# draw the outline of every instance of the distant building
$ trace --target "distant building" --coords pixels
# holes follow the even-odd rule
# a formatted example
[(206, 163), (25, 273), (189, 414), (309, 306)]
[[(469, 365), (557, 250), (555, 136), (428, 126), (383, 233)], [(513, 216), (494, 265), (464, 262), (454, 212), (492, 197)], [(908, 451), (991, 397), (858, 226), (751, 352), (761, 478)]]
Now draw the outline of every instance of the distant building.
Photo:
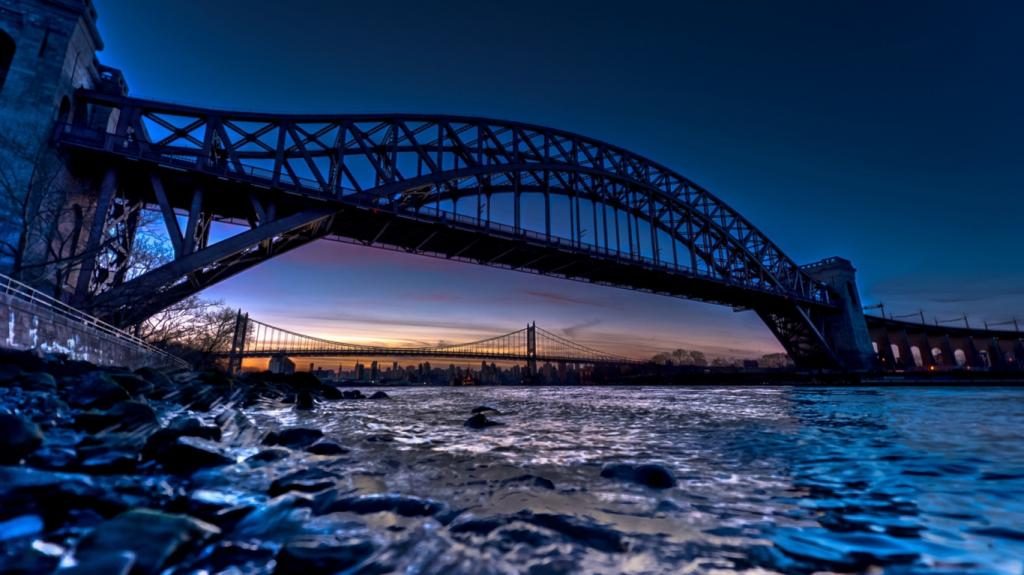
[(295, 363), (282, 353), (278, 353), (271, 356), (268, 368), (270, 372), (277, 374), (293, 374), (295, 371)]

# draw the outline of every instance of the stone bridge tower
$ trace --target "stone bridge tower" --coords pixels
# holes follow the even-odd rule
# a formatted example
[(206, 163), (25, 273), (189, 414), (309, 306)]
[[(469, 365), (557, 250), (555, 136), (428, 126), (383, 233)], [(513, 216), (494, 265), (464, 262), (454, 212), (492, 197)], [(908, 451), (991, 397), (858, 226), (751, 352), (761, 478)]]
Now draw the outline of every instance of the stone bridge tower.
[[(90, 111), (76, 109), (73, 93), (78, 87), (124, 94), (127, 90), (120, 71), (100, 65), (96, 54), (103, 46), (96, 24), (97, 14), (90, 0), (0, 0), (0, 182), (0, 234), (6, 247), (0, 251), (0, 271), (14, 274), (24, 281), (50, 289), (59, 296), (74, 283), (80, 264), (72, 264), (93, 219), (95, 201), (82, 192), (94, 182), (65, 163), (52, 146), (54, 129), (74, 119), (90, 116)], [(99, 113), (97, 122), (114, 120)]]
[(877, 367), (877, 358), (873, 348), (856, 282), (856, 270), (850, 261), (839, 257), (833, 257), (801, 267), (809, 276), (830, 286), (834, 295), (838, 298), (839, 308), (835, 313), (822, 316), (824, 336), (844, 366), (855, 371), (871, 370)]

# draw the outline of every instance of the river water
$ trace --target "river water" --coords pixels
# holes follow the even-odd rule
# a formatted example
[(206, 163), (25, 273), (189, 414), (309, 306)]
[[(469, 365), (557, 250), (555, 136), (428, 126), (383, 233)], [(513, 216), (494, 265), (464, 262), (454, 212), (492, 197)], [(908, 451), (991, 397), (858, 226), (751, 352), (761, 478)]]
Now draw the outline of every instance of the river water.
[[(340, 401), (321, 404), (313, 413), (267, 405), (257, 413), (261, 425), (311, 425), (353, 450), (344, 460), (344, 482), (356, 494), (389, 493), (416, 496), (444, 503), (448, 512), (434, 517), (408, 517), (387, 513), (363, 515), (357, 529), (391, 545), (390, 570), (412, 573), (809, 573), (817, 571), (904, 573), (1021, 573), (1024, 569), (1024, 388), (772, 388), (482, 387), (478, 388), (387, 388), (391, 401)], [(662, 490), (600, 476), (604, 463), (660, 463), (675, 475), (677, 486)], [(476, 405), (499, 409), (501, 426), (475, 431), (462, 425)]]

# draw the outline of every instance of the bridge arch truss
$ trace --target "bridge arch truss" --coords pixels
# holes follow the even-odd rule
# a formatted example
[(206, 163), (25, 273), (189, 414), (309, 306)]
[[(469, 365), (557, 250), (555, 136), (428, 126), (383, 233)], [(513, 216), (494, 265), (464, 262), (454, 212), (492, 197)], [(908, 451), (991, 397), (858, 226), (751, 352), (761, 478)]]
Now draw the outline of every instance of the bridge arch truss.
[[(807, 274), (744, 217), (708, 191), (674, 171), (626, 150), (572, 133), (522, 123), (465, 117), (413, 115), (274, 115), (214, 110), (84, 92), (79, 102), (108, 122), (59, 126), (57, 139), (66, 148), (107, 159), (100, 197), (115, 197), (124, 187), (136, 188), (139, 201), (159, 207), (175, 248), (175, 261), (97, 294), (78, 293), (79, 301), (90, 301), (98, 314), (127, 325), (225, 278), (316, 238), (333, 237), (497, 266), (690, 298), (756, 310), (798, 364), (833, 366), (837, 360), (822, 332), (822, 317), (835, 307), (833, 291)], [(242, 223), (250, 229), (215, 245), (206, 243), (211, 219)], [(180, 215), (188, 222), (183, 230), (177, 223)]]

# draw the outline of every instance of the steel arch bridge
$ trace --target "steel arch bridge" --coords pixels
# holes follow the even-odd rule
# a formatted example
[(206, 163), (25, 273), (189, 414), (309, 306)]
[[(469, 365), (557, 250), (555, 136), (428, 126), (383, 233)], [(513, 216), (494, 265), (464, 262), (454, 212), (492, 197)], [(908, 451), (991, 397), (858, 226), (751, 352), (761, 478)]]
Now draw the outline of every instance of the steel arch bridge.
[[(115, 227), (123, 238), (114, 253), (87, 262), (78, 277), (75, 301), (116, 324), (130, 325), (217, 282), (303, 244), (326, 237), (364, 244), (755, 310), (799, 366), (813, 368), (857, 367), (837, 352), (834, 323), (843, 314), (845, 291), (816, 280), (735, 210), (681, 174), (626, 150), (581, 135), (522, 123), (467, 117), (415, 115), (276, 115), (206, 109), (83, 91), (76, 102), (79, 121), (58, 126), (55, 142), (83, 165), (99, 167), (97, 213), (88, 230), (88, 245), (98, 248)], [(175, 260), (135, 278), (125, 271), (139, 208), (158, 207), (175, 251)], [(208, 243), (211, 221), (240, 223), (249, 229), (218, 243)]]
[(464, 359), (525, 362), (531, 373), (536, 373), (536, 365), (542, 362), (596, 365), (622, 365), (639, 363), (629, 358), (605, 352), (579, 344), (538, 327), (533, 323), (520, 330), (472, 342), (416, 347), (393, 347), (358, 345), (305, 335), (254, 320), (239, 312), (237, 317), (231, 351), (221, 355), (228, 357), (230, 371), (238, 371), (244, 358), (263, 358), (278, 355), (293, 357), (423, 357), (446, 359)]

